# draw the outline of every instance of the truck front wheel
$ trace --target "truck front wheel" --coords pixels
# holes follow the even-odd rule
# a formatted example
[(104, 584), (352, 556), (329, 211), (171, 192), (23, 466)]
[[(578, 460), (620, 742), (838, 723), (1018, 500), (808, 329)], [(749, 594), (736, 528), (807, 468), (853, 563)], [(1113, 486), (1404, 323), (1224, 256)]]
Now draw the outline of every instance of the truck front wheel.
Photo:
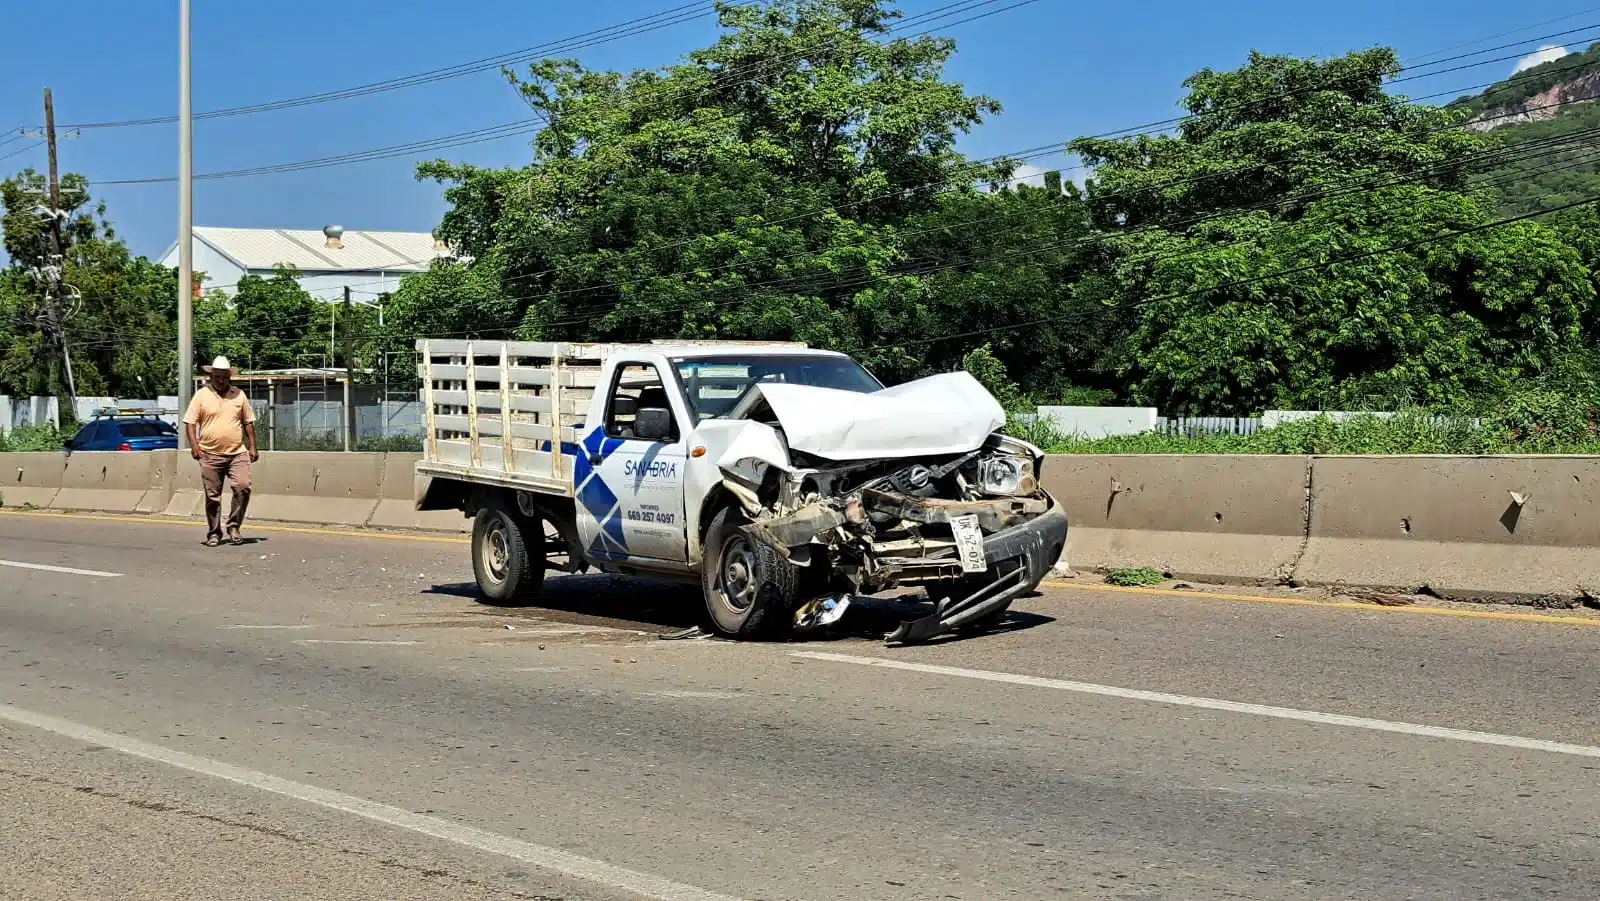
[(505, 606), (529, 604), (539, 599), (544, 576), (544, 536), (542, 523), (519, 516), (498, 503), (491, 503), (478, 511), (474, 520), (472, 535), (472, 553), (474, 573), (480, 590), (489, 602)]
[(715, 516), (707, 532), (701, 576), (704, 599), (710, 625), (717, 634), (738, 638), (780, 638), (792, 631), (799, 586), (799, 568), (781, 557), (772, 547), (751, 537), (744, 528), (742, 516), (734, 508), (725, 508)]

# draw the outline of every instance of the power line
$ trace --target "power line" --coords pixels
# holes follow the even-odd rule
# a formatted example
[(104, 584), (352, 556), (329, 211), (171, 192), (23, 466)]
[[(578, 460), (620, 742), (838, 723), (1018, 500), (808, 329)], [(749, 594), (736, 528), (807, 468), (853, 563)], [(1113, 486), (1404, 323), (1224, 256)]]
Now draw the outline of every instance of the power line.
[[(1475, 226), (1447, 231), (1424, 238), (1398, 243), (1342, 257), (1315, 262), (1220, 284), (1147, 298), (1131, 307), (1136, 310), (1151, 304), (1225, 290), (1337, 265), (1404, 251), (1458, 237), (1481, 233), (1600, 202), (1600, 194), (1548, 209), (1504, 218)], [(1073, 318), (1073, 314), (1041, 317), (1009, 324), (862, 348), (862, 352), (899, 349), (1044, 325)], [(102, 337), (79, 342), (79, 346), (116, 344), (116, 340)], [(207, 336), (213, 340), (243, 340), (252, 336)], [(453, 333), (411, 336), (415, 338), (454, 337)], [(352, 338), (389, 338), (389, 334), (375, 333)], [(166, 338), (170, 335), (145, 335), (151, 338)]]
[[(1066, 250), (1124, 239), (1153, 231), (1192, 226), (1213, 220), (1264, 210), (1287, 203), (1306, 203), (1350, 194), (1371, 193), (1383, 188), (1400, 186), (1413, 182), (1412, 177), (1397, 177), (1387, 182), (1355, 186), (1339, 191), (1328, 191), (1276, 199), (1254, 207), (1230, 208), (1171, 225), (1153, 226), (1128, 233), (1101, 233), (1037, 246), (994, 257), (968, 259), (921, 268), (901, 270), (880, 275), (870, 275), (820, 286), (820, 290), (832, 292), (860, 288), (894, 278), (923, 277), (970, 266), (1016, 260), (1055, 250)], [(738, 290), (747, 291), (763, 288), (786, 289), (798, 283), (812, 280), (815, 276), (803, 275), (736, 286)], [(619, 306), (598, 314), (539, 324), (550, 327), (590, 325), (618, 311)], [(1531, 172), (1513, 172), (1500, 177), (1506, 181), (1512, 181), (1544, 171), (1537, 168)], [(752, 298), (742, 297), (734, 300), (712, 304), (712, 308), (749, 302)], [(688, 308), (676, 309), (645, 311), (651, 313), (689, 312)], [(1556, 171), (1594, 161), (1592, 157), (1579, 163), (1550, 169)], [(1486, 185), (1495, 180), (1491, 179), (1474, 186)], [(1454, 162), (1430, 168), (1445, 168)]]
[(45, 142), (41, 140), (13, 151), (2, 156), (0, 156), (0, 160), (8, 159), (42, 146)]
[[(1383, 180), (1374, 181), (1372, 176), (1357, 176), (1318, 190), (1275, 198), (1259, 205), (1222, 209), (1183, 222), (1151, 226), (1124, 233), (1099, 233), (1037, 246), (997, 256), (968, 259), (910, 271), (899, 271), (820, 286), (827, 291), (854, 288), (892, 278), (923, 277), (968, 266), (1006, 262), (1054, 250), (1064, 250), (1122, 240), (1154, 231), (1190, 227), (1208, 221), (1289, 204), (1302, 204), (1354, 194), (1375, 193), (1382, 189), (1416, 183), (1431, 172), (1470, 163), (1470, 158), (1443, 161)], [(1476, 155), (1482, 165), (1496, 165), (1512, 160), (1531, 159), (1572, 149), (1572, 141), (1600, 135), (1600, 127), (1569, 135), (1532, 139), (1509, 148), (1495, 148)], [(1539, 167), (1529, 171), (1504, 173), (1497, 177), (1500, 182), (1570, 168), (1600, 160), (1600, 150), (1590, 150), (1588, 156), (1567, 164)], [(744, 292), (765, 287), (788, 287), (791, 282), (811, 280), (815, 276), (801, 276), (729, 287)], [(595, 316), (539, 323), (549, 327), (584, 325), (611, 314), (613, 310)], [(460, 332), (417, 335), (412, 337), (449, 337), (495, 331), (495, 323)], [(1184, 258), (1194, 254), (1152, 255), (1141, 262), (1161, 263)], [(712, 303), (712, 308), (748, 303), (757, 298), (743, 296), (731, 300)], [(690, 311), (686, 308), (667, 308), (645, 311), (655, 315)], [(393, 337), (387, 333), (371, 333), (356, 336), (364, 339)], [(244, 340), (250, 336), (213, 336), (219, 339)], [(1474, 183), (1474, 188), (1495, 183), (1496, 178)], [(1540, 148), (1555, 144), (1539, 154), (1524, 148)], [(1254, 242), (1251, 237), (1222, 246)], [(509, 319), (498, 325), (508, 327), (516, 323)]]
[[(196, 181), (234, 178), (329, 167), (384, 159), (474, 144), (532, 133), (538, 126), (534, 120), (523, 120), (515, 122), (408, 143), (294, 162), (199, 174), (195, 176)], [(176, 176), (107, 180), (91, 182), (95, 186), (160, 184), (177, 182)]]
[[(904, 183), (888, 191), (849, 202), (821, 207), (773, 220), (765, 219), (744, 229), (767, 228), (833, 212), (840, 212), (874, 202), (899, 196), (908, 191), (954, 183), (964, 171), (970, 179), (996, 164), (1009, 159), (1010, 154), (1002, 154), (962, 165), (938, 179), (916, 183)], [(1347, 79), (1335, 79), (1329, 84), (1285, 91), (1211, 111), (1157, 122), (1092, 136), (1094, 138), (1109, 138), (1119, 136), (1127, 138), (1164, 131), (1168, 127), (1206, 115), (1246, 109), (1302, 93), (1326, 89)], [(635, 248), (622, 253), (624, 257), (646, 252), (659, 252), (680, 248), (702, 240), (704, 235), (656, 246)], [(569, 267), (558, 267), (509, 278), (507, 283), (558, 274)], [(1447, 92), (1452, 94), (1484, 88), (1501, 83), (1496, 81)], [(1060, 148), (1069, 142), (1062, 141), (1022, 151), (1020, 153), (1030, 153), (1046, 148)], [(1491, 48), (1478, 53), (1489, 52), (1504, 48)], [(1586, 26), (1584, 30), (1596, 28), (1600, 26)], [(1578, 68), (1580, 64), (1575, 64), (1569, 68)], [(1438, 61), (1451, 62), (1454, 58)], [(1541, 40), (1546, 38), (1541, 37), (1529, 40)], [(1507, 80), (1508, 86), (1515, 79)], [(1398, 102), (1399, 98), (1388, 98)], [(1352, 75), (1348, 79), (1359, 77)]]
[[(1520, 27), (1503, 32), (1455, 45), (1423, 55), (1419, 60), (1472, 46), (1540, 27), (1566, 21), (1588, 15), (1600, 11), (1600, 7), (1592, 7), (1587, 9)], [(1535, 38), (1529, 40), (1544, 40), (1547, 38)]]
[[(1389, 245), (1368, 251), (1295, 267), (1289, 267), (1261, 275), (1205, 287), (1148, 298), (1132, 307), (1136, 309), (1155, 303), (1195, 296), (1244, 286), (1351, 262), (1404, 251), (1454, 238), (1481, 233), (1600, 202), (1600, 194), (1548, 209), (1504, 218), (1476, 226), (1448, 231), (1425, 238)], [(886, 345), (880, 345), (862, 349), (866, 351), (893, 349), (984, 335), (1048, 324), (1070, 318), (1066, 316), (1051, 316), (998, 326)]]
[[(272, 171), (286, 171), (291, 168), (310, 167), (321, 165), (329, 165), (363, 161), (368, 158), (382, 158), (377, 155), (390, 151), (393, 148), (380, 148), (372, 151), (365, 151), (354, 154), (341, 155), (337, 157), (324, 158), (317, 160), (304, 161), (300, 163), (290, 164), (282, 164), (278, 166), (260, 167), (249, 170), (235, 170), (225, 173), (212, 173), (207, 177), (232, 177), (243, 174), (254, 174)], [(454, 139), (458, 139), (463, 136), (447, 136), (444, 138), (436, 139), (426, 142), (420, 142), (410, 145), (400, 145), (401, 148), (408, 151), (415, 148), (420, 145), (429, 145), (430, 148), (438, 142)], [(1478, 51), (1472, 54), (1464, 54), (1460, 56), (1445, 60), (1437, 61), (1441, 63), (1453, 61), (1455, 59), (1459, 59), (1491, 52), (1503, 48), (1489, 48), (1488, 50)], [(1588, 26), (1583, 29), (1573, 29), (1568, 32), (1563, 32), (1557, 33), (1557, 36), (1582, 31), (1594, 26)], [(640, 252), (644, 250), (661, 250), (667, 248), (657, 247), (655, 248), (641, 248), (629, 252)], [(1517, 42), (1519, 44), (1537, 40), (1541, 40), (1552, 36), (1542, 36), (1542, 37), (1527, 39), (1527, 41)], [(493, 129), (488, 129), (477, 132), (465, 133), (463, 135), (475, 135), (485, 132), (493, 131)], [(951, 7), (942, 7), (937, 10), (935, 10), (928, 14), (922, 14), (926, 17), (941, 10), (948, 9)], [(1272, 98), (1259, 98), (1248, 103), (1259, 103)], [(532, 276), (523, 276), (510, 278), (506, 281), (513, 281)], [(593, 288), (577, 289), (573, 289), (578, 291), (589, 290), (598, 290), (598, 286)], [(492, 134), (487, 139), (492, 139), (504, 135)], [(506, 128), (510, 125), (515, 125), (520, 123), (511, 123), (507, 126), (500, 126), (496, 128)], [(984, 14), (987, 15), (1005, 10), (997, 10)], [(558, 270), (548, 270), (545, 274), (550, 274)], [(957, 7), (962, 6), (962, 4), (951, 4), (950, 6)], [(956, 13), (945, 12), (945, 16), (952, 15)], [(1129, 130), (1125, 129), (1117, 133), (1124, 133)], [(1045, 145), (1048, 147), (1054, 147), (1060, 145)], [(776, 223), (762, 223), (768, 226)], [(947, 176), (946, 181), (952, 180), (950, 176)], [(440, 144), (437, 146), (450, 146), (448, 145)], [(965, 10), (958, 10), (955, 12), (960, 12)], [(1505, 46), (1517, 46), (1514, 44)], [(1052, 153), (1060, 151), (1052, 150)], [(1001, 159), (999, 156), (993, 159)], [(544, 296), (542, 295), (530, 295), (533, 296)], [(1430, 74), (1439, 74), (1437, 73), (1427, 73)], [(1285, 93), (1294, 93), (1292, 92), (1282, 92)], [(863, 201), (857, 201), (858, 204)], [(534, 273), (537, 275), (542, 273)]]
[[(715, 3), (693, 2), (605, 27), (509, 52), (440, 68), (345, 88), (254, 104), (219, 109), (194, 114), (194, 120), (226, 118), (347, 99), (416, 86), (505, 67), (552, 54), (584, 49), (704, 17), (714, 11)], [(85, 123), (74, 127), (87, 129), (106, 129), (175, 123), (177, 116), (158, 116)], [(757, 0), (745, 0), (735, 6), (748, 6)]]
[[(586, 49), (703, 18), (715, 12), (716, 3), (694, 2), (599, 29), (506, 53), (441, 68), (336, 90), (247, 105), (219, 109), (195, 114), (194, 120), (229, 118), (354, 98), (428, 84), (486, 71), (501, 69), (557, 54)], [(86, 123), (72, 127), (88, 129), (107, 129), (174, 123), (177, 116), (156, 116)], [(762, 0), (744, 0), (730, 4), (735, 8), (753, 6)]]
[[(1463, 157), (1458, 157), (1410, 170), (1415, 177), (1456, 167), (1487, 166), (1515, 162), (1522, 158), (1534, 158), (1533, 150), (1587, 136), (1589, 131), (1570, 134), (1528, 139), (1508, 146), (1493, 146)], [(1211, 179), (1235, 176), (1267, 166), (1282, 164), (1301, 155), (1297, 154), (1287, 157), (1263, 161), (1226, 170), (1176, 178), (1098, 195), (1101, 199), (1162, 191), (1173, 187), (1204, 182)], [(1156, 228), (1186, 228), (1212, 219), (1258, 209), (1265, 209), (1288, 202), (1303, 202), (1349, 192), (1324, 191), (1280, 198), (1255, 207), (1232, 207), (1185, 222), (1164, 223), (1120, 235), (1109, 235), (1095, 240), (1123, 237)], [(541, 299), (602, 291), (608, 288), (622, 287), (662, 278), (672, 278), (693, 273), (678, 271), (605, 284), (503, 297), (508, 302)], [(906, 238), (934, 231), (947, 230), (1000, 219), (1042, 215), (1043, 210), (1020, 211), (902, 232), (900, 236)], [(743, 260), (692, 272), (715, 272), (753, 263), (785, 261), (815, 255), (815, 251), (804, 251)], [(544, 326), (581, 325), (596, 321), (615, 311), (615, 307), (580, 319), (553, 320)], [(785, 286), (790, 283), (808, 280), (815, 276), (804, 275), (766, 282), (760, 282), (739, 286), (745, 290), (761, 287)], [(1423, 132), (1421, 136), (1462, 128), (1460, 123)], [(1367, 182), (1374, 176), (1361, 175), (1332, 184)], [(1542, 105), (1530, 109), (1552, 108), (1583, 101), (1569, 100)], [(713, 305), (723, 306), (744, 301), (737, 300)], [(519, 279), (514, 277), (501, 282), (506, 284)], [(1555, 153), (1566, 148), (1557, 147)], [(355, 283), (376, 284), (381, 282)]]
[[(214, 179), (246, 177), (373, 161), (479, 143), (532, 133), (538, 129), (538, 124), (532, 119), (489, 128), (446, 135), (431, 139), (308, 160), (201, 174), (196, 179)], [(918, 25), (993, 3), (998, 0), (962, 0), (906, 20), (895, 26)], [(105, 180), (92, 182), (97, 185), (144, 185), (176, 182), (176, 177), (165, 176)], [(948, 24), (947, 28), (1031, 4), (1039, 0), (1020, 0), (1011, 5)], [(757, 66), (749, 67), (749, 71), (770, 70), (778, 63), (768, 60)], [(712, 81), (725, 80), (734, 73), (717, 73)], [(548, 120), (540, 113), (539, 118), (548, 125)], [(710, 90), (714, 85), (698, 90)]]
[[(1266, 166), (1283, 163), (1284, 159), (1264, 160), (1264, 161), (1246, 166), (1189, 177), (1178, 178), (1125, 190), (1108, 192), (1097, 196), (1104, 198), (1156, 191), (1184, 184), (1201, 182), (1214, 178), (1233, 176)], [(605, 285), (588, 286), (551, 293), (545, 292), (523, 295), (515, 295), (505, 298), (508, 302), (597, 291), (610, 287), (618, 287), (650, 280), (654, 278), (667, 278), (688, 273), (677, 272), (659, 274), (645, 278), (626, 280)], [(1518, 143), (1509, 148), (1489, 148), (1472, 156), (1444, 162), (1440, 165), (1440, 169), (1475, 159), (1489, 160), (1498, 155), (1519, 150), (1543, 141), (1570, 139), (1570, 136), (1557, 136), (1547, 139), (1531, 140)], [(797, 258), (809, 255), (813, 252), (808, 250), (792, 254), (778, 255), (714, 267), (710, 271), (720, 271), (738, 265), (753, 262), (778, 261)], [(918, 234), (939, 229), (948, 230), (964, 224), (971, 225), (971, 222), (940, 226), (903, 233), (901, 237), (909, 237)], [(557, 320), (546, 325), (580, 324), (601, 318), (605, 315), (609, 315), (609, 311), (592, 316), (586, 320)], [(1555, 108), (1571, 103), (1583, 102), (1578, 100), (1556, 101), (1529, 109)], [(1461, 123), (1441, 128), (1432, 129), (1422, 134), (1433, 134), (1462, 127)], [(1015, 213), (986, 217), (976, 221), (981, 222), (1001, 218), (1010, 218), (1021, 213)], [(1036, 154), (1041, 148), (1052, 153), (1059, 152), (1052, 149), (1060, 145), (1051, 144), (1032, 149)], [(523, 280), (529, 276), (514, 276), (504, 280), (502, 284)], [(363, 283), (356, 283), (357, 285), (382, 283), (379, 281)], [(556, 270), (547, 270), (546, 272), (563, 271), (566, 267)], [(235, 286), (216, 286), (223, 288)], [(745, 287), (756, 287), (756, 284)]]

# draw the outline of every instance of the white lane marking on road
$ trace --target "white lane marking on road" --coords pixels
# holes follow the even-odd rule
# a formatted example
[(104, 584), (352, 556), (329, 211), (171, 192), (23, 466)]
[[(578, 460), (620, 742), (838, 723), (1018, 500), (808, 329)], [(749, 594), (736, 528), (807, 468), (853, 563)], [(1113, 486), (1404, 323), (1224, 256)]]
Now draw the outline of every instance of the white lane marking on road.
[(790, 652), (795, 657), (1060, 690), (1064, 691), (1321, 724), (1402, 734), (1600, 759), (1600, 747), (1564, 743), (1517, 736), (1391, 721), (1313, 711), (1125, 688), (1067, 680), (823, 652)]
[(259, 624), (233, 624), (220, 627), (226, 630), (299, 630), (315, 628), (312, 624), (291, 624), (281, 625)]
[(77, 575), (108, 578), (119, 577), (124, 574), (118, 573), (92, 570), (50, 565), (0, 560), (0, 566)]
[(130, 738), (48, 715), (0, 704), (0, 719), (90, 744), (107, 747), (128, 755), (347, 814), (515, 860), (572, 879), (632, 893), (656, 901), (738, 901), (734, 898), (651, 874), (631, 870), (554, 848), (546, 847), (350, 795), (289, 780)]
[(421, 641), (409, 640), (376, 640), (354, 639), (301, 639), (295, 640), (295, 644), (343, 644), (404, 646), (421, 644)]

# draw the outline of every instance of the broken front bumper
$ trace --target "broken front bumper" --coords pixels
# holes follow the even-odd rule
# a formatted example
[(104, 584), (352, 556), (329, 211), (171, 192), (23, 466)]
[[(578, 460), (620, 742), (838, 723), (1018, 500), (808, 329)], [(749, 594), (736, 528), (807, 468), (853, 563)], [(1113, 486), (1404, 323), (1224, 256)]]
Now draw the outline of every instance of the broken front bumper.
[[(975, 623), (1006, 608), (1013, 600), (1036, 587), (1059, 558), (1065, 546), (1068, 530), (1068, 516), (1059, 505), (1053, 503), (1047, 511), (1027, 521), (986, 535), (984, 542), (984, 555), (990, 580), (966, 597), (946, 597), (937, 600), (935, 612), (921, 619), (904, 622), (886, 638), (887, 643), (904, 644), (920, 642)], [(974, 577), (963, 582), (978, 582)]]

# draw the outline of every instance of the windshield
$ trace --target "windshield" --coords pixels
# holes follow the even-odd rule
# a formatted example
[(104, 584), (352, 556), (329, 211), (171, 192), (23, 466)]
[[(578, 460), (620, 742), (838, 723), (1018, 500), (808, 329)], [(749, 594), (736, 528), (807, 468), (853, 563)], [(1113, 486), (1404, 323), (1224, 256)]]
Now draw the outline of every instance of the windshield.
[(698, 420), (725, 416), (754, 383), (784, 383), (830, 388), (860, 393), (880, 391), (883, 386), (855, 361), (847, 357), (825, 356), (784, 355), (755, 357), (706, 357), (673, 361), (686, 396)]

